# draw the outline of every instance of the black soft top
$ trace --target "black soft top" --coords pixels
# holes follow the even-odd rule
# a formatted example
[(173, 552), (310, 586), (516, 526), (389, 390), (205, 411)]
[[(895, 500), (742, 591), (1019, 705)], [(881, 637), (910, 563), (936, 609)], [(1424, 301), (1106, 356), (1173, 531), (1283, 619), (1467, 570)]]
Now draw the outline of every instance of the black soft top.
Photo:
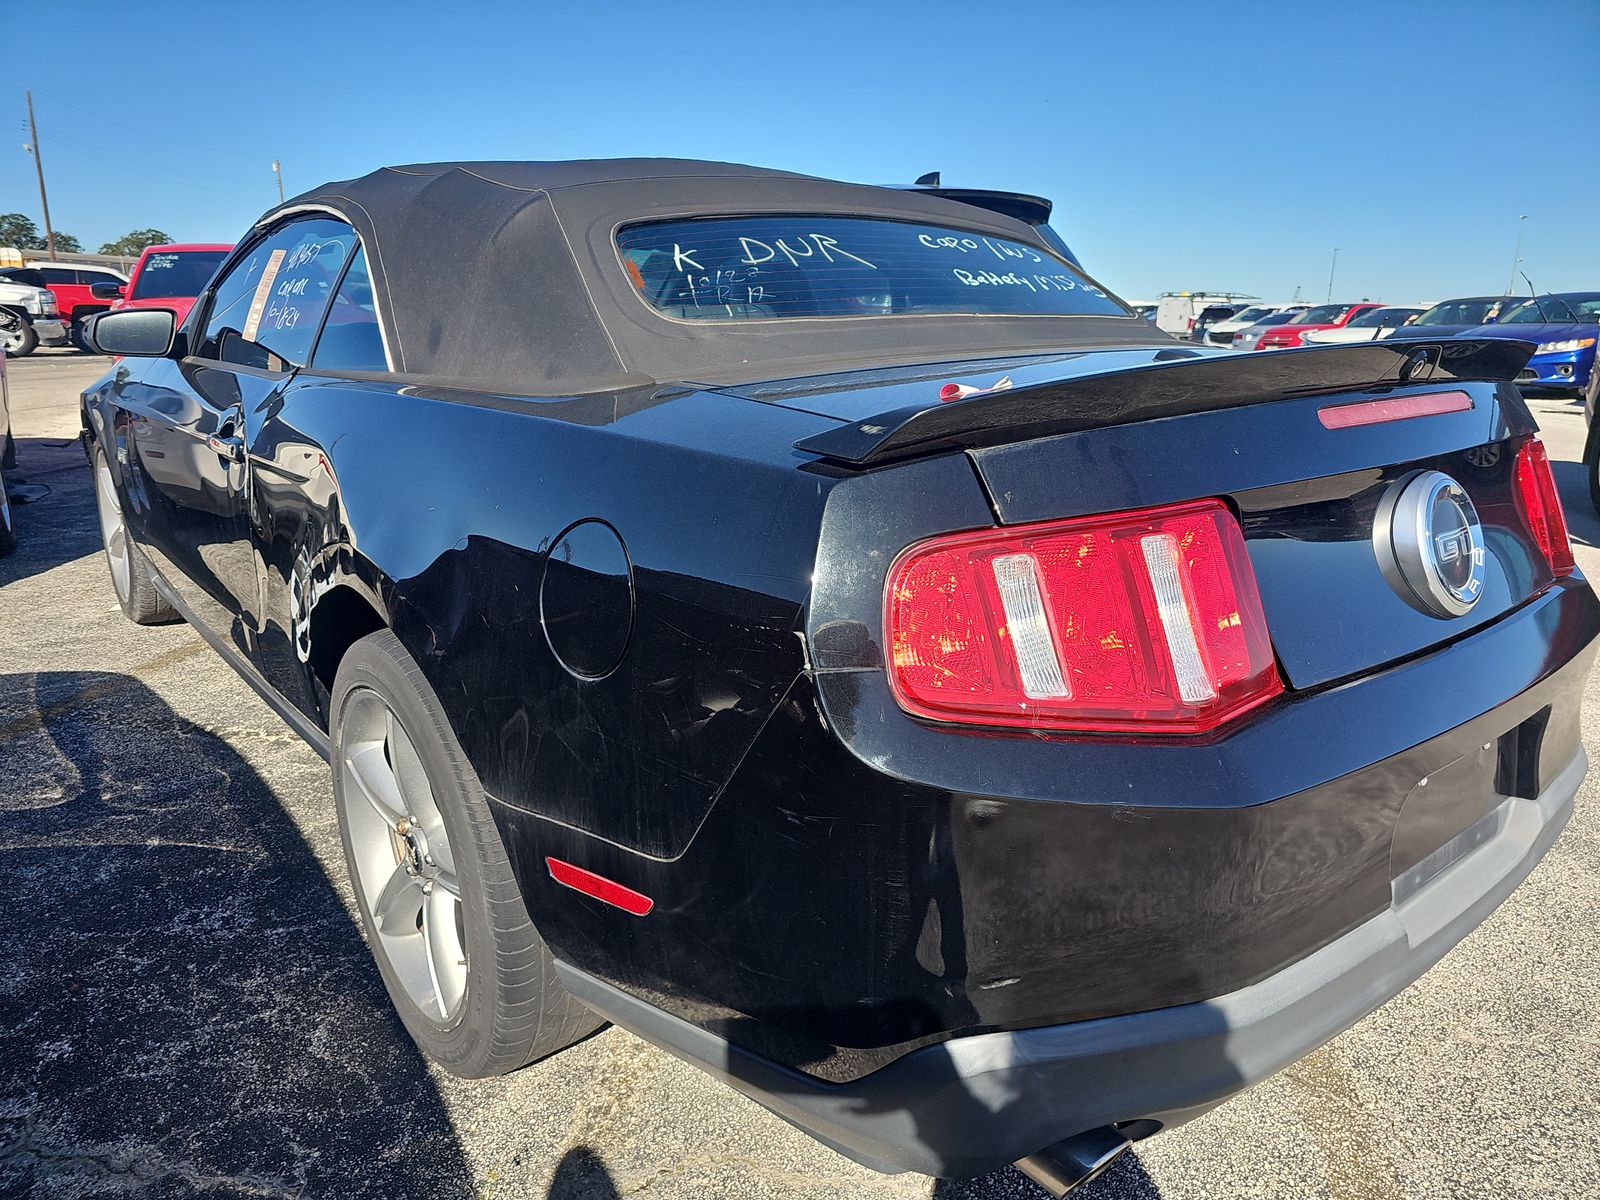
[(308, 191), (264, 215), (258, 228), (304, 211), (328, 211), (348, 221), (363, 238), (396, 371), (420, 381), (526, 395), (564, 395), (661, 382), (736, 383), (862, 367), (1090, 346), (1147, 344), (1167, 340), (1136, 317), (922, 315), (703, 322), (676, 320), (653, 309), (635, 292), (614, 245), (617, 227), (643, 220), (770, 213), (805, 213), (879, 217), (948, 225), (1010, 239), (1054, 254), (1028, 224), (936, 196), (725, 163), (670, 158), (536, 162), (438, 163), (391, 167)]

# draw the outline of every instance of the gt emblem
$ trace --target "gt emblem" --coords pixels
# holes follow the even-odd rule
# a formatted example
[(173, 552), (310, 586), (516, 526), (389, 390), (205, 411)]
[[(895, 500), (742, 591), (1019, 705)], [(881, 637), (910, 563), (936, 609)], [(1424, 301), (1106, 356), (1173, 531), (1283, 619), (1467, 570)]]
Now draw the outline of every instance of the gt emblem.
[(1414, 608), (1443, 620), (1466, 614), (1480, 598), (1486, 581), (1486, 556), (1480, 523), (1471, 499), (1456, 481), (1440, 471), (1415, 471), (1394, 482), (1380, 501), (1373, 531), (1374, 549), (1380, 569), (1397, 594)]

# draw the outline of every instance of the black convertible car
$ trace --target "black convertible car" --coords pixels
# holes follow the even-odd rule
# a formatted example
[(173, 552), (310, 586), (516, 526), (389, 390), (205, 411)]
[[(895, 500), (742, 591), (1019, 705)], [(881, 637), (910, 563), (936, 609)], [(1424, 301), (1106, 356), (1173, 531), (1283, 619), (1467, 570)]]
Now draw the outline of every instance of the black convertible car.
[(963, 1177), (1015, 1161), (1062, 1193), (1129, 1143), (1196, 1115), (1318, 1046), (1415, 979), (1508, 895), (1563, 827), (1587, 765), (1577, 724), (1600, 608), (1574, 563), (1548, 462), (1514, 380), (1531, 348), (1511, 341), (1386, 342), (1238, 356), (1172, 342), (1065, 260), (1028, 224), (949, 198), (709, 162), (639, 161), (418, 164), (325, 186), (267, 213), (220, 269), (181, 328), (156, 309), (100, 316), (96, 347), (125, 357), (83, 396), (83, 421), (116, 595), (135, 622), (187, 618), (332, 766), (334, 796), (370, 947), (405, 1023), (429, 1056), (466, 1077), (512, 1071), (612, 1020), (714, 1073), (843, 1153), (876, 1168)]

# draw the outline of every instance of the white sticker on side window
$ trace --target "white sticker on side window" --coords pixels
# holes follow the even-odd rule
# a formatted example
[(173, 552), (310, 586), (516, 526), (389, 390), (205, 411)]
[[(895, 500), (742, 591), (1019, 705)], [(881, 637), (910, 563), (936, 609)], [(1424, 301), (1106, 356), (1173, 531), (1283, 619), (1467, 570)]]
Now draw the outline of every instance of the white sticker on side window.
[(241, 333), (244, 340), (254, 342), (256, 338), (260, 323), (270, 296), (273, 284), (286, 254), (286, 249), (277, 249), (271, 253), (258, 283)]

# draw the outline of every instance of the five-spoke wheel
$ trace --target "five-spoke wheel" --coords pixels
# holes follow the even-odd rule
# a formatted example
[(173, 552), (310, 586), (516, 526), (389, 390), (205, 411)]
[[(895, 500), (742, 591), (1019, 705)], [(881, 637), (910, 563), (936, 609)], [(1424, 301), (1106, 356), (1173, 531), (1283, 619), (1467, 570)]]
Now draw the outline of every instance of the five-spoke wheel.
[(597, 1027), (601, 1019), (565, 992), (549, 951), (534, 926), (484, 792), (429, 681), (396, 635), (384, 628), (353, 643), (340, 659), (328, 705), (334, 791), (349, 871), (366, 937), (396, 1009), (413, 1037), (428, 1056), (454, 1074), (476, 1078), (504, 1073), (564, 1047)]
[(395, 713), (374, 689), (363, 687), (352, 690), (343, 712), (344, 730), (337, 769), (341, 772), (356, 880), (377, 934), (408, 998), (434, 1021), (449, 1023), (459, 1014), (468, 985), (467, 955), (460, 880), (445, 824), (417, 750)]

